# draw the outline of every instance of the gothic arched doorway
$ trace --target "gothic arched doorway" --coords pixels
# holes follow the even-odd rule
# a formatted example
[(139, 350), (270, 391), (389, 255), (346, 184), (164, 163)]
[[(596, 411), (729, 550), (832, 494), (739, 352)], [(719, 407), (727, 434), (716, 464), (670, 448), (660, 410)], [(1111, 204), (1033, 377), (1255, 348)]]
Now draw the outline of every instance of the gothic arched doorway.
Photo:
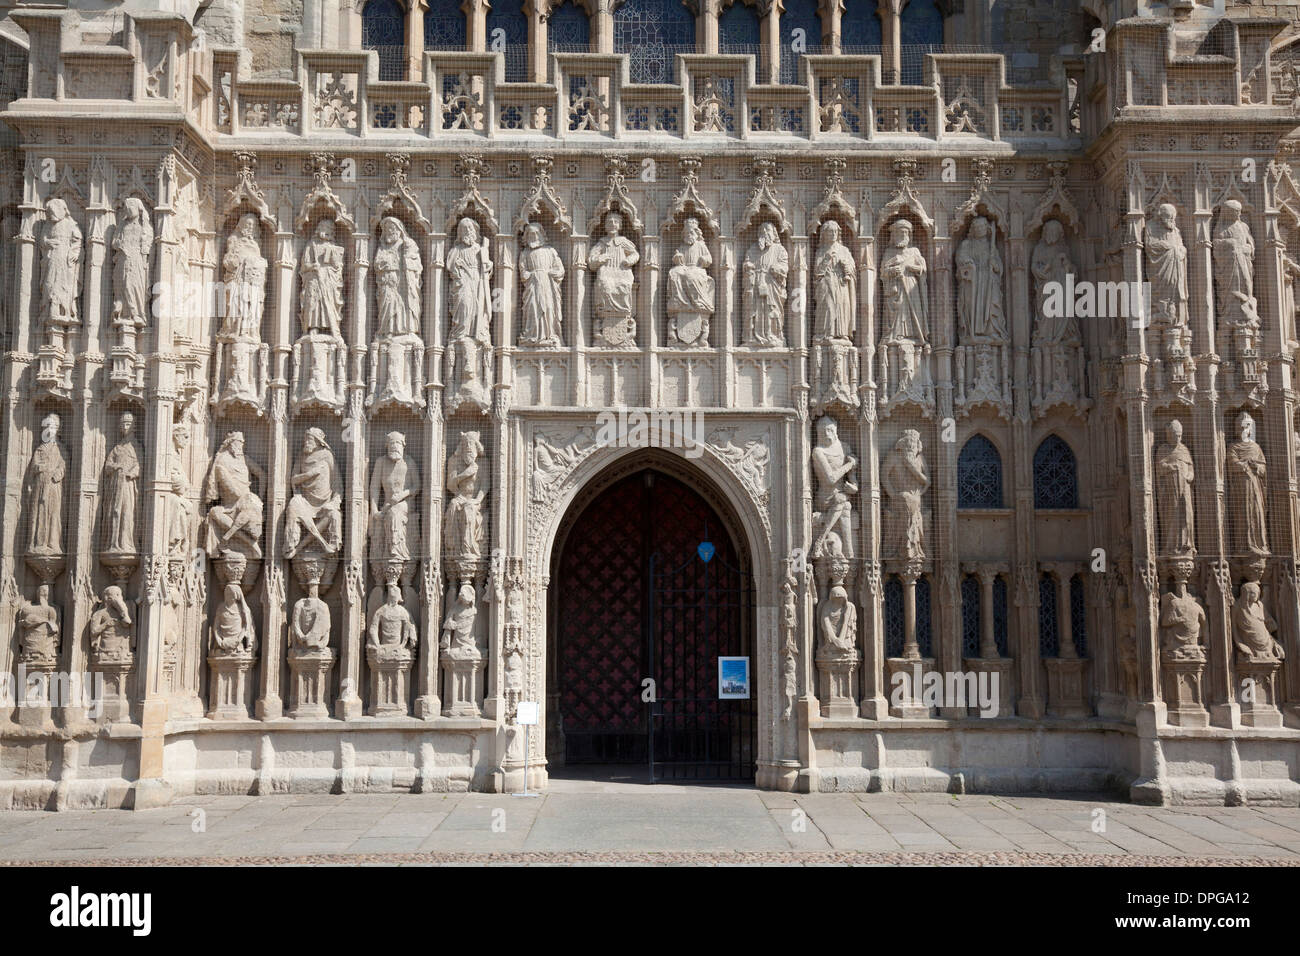
[[(551, 575), (547, 755), (551, 767), (587, 764), (628, 764), (650, 769), (650, 779), (755, 779), (757, 701), (753, 647), (754, 607), (750, 562), (736, 523), (721, 516), (727, 509), (721, 498), (649, 464), (597, 480), (572, 505), (557, 536)], [(719, 657), (743, 657), (749, 661), (748, 698), (719, 699)]]

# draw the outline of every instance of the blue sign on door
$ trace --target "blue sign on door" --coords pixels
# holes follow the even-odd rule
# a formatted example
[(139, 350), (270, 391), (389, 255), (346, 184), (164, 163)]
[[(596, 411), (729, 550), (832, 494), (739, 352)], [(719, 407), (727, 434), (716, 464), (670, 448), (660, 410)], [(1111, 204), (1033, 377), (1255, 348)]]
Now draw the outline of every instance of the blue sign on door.
[(705, 541), (699, 544), (697, 552), (702, 560), (706, 563), (712, 559), (716, 551), (715, 545), (711, 542)]

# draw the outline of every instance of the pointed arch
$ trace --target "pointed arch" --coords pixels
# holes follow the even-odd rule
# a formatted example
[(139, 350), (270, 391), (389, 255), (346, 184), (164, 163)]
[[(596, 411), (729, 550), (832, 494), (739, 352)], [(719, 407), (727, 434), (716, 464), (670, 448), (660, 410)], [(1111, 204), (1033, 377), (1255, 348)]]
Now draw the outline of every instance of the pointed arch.
[(1079, 505), (1077, 467), (1077, 459), (1069, 444), (1056, 434), (1050, 434), (1042, 440), (1035, 452), (1033, 463), (1034, 509), (1059, 510), (1077, 509)]
[(1003, 508), (1003, 485), (1001, 456), (995, 444), (982, 434), (976, 433), (969, 438), (960, 451), (957, 464), (957, 509)]

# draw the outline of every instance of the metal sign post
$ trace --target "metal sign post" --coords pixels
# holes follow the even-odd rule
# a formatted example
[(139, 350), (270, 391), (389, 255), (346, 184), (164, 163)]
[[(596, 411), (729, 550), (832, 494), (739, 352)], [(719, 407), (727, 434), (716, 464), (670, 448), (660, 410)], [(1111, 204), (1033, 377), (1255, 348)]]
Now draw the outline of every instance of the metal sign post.
[(525, 739), (524, 790), (516, 795), (525, 796), (537, 796), (541, 794), (528, 791), (530, 727), (538, 722), (539, 704), (534, 701), (522, 701), (517, 704), (516, 722), (525, 727)]

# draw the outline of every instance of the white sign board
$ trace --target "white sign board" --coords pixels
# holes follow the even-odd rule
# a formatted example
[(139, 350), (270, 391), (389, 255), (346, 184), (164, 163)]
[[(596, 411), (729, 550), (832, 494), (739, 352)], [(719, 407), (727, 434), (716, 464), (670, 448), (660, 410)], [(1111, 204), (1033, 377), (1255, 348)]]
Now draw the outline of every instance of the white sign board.
[(519, 725), (536, 725), (538, 722), (539, 710), (539, 706), (538, 702), (532, 701), (520, 701), (517, 706), (516, 720)]

